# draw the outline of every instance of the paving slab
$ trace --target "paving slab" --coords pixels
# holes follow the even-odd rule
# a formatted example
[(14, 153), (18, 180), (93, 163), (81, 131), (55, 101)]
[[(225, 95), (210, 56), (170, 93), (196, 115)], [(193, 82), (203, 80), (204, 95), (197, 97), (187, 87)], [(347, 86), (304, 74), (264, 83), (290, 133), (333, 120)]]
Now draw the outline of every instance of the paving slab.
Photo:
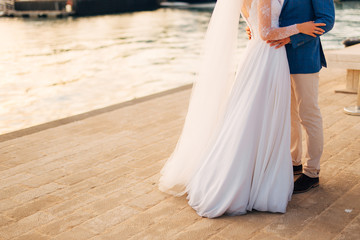
[(356, 103), (356, 96), (333, 92), (346, 82), (346, 70), (336, 69), (324, 69), (320, 75), (319, 101), (324, 121), (325, 147), (321, 164), (320, 187), (304, 194), (294, 195), (285, 214), (278, 214), (262, 212), (252, 212), (242, 216), (230, 217), (226, 216), (215, 219), (200, 218), (187, 204), (186, 197), (174, 197), (161, 192), (157, 188), (160, 170), (174, 149), (183, 125), (191, 89), (190, 85), (101, 109), (14, 132), (0, 135), (0, 239), (89, 239), (93, 240), (108, 239), (209, 239), (217, 240), (244, 239), (360, 239), (360, 117), (343, 114), (343, 107)]

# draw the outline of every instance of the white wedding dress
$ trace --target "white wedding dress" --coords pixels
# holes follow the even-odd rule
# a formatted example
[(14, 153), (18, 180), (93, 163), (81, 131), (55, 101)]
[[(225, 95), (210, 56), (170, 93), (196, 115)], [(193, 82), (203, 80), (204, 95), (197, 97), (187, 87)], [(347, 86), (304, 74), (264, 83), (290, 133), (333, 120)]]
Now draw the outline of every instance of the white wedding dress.
[[(188, 204), (201, 216), (212, 218), (225, 214), (230, 215), (239, 215), (254, 210), (284, 213), (293, 191), (293, 175), (290, 151), (290, 75), (285, 48), (276, 49), (268, 44), (262, 39), (266, 38), (277, 40), (298, 33), (295, 25), (284, 28), (278, 28), (278, 20), (281, 10), (282, 2), (278, 0), (246, 0), (241, 4), (242, 14), (252, 31), (252, 38), (249, 42), (238, 68), (229, 87), (223, 91), (222, 100), (218, 107), (215, 102), (209, 105), (207, 101), (197, 101), (196, 97), (200, 95), (201, 89), (207, 90), (206, 84), (195, 84), (184, 129), (174, 153), (168, 160), (161, 172), (159, 189), (174, 195), (181, 195), (187, 193)], [(217, 115), (207, 119), (200, 116), (206, 113), (201, 107), (218, 109), (211, 112)], [(208, 122), (212, 122), (212, 126), (206, 126)], [(216, 12), (216, 8), (213, 17), (218, 17)], [(232, 0), (219, 0), (219, 2)], [(202, 112), (196, 115), (196, 111)], [(198, 124), (194, 123), (199, 120)]]

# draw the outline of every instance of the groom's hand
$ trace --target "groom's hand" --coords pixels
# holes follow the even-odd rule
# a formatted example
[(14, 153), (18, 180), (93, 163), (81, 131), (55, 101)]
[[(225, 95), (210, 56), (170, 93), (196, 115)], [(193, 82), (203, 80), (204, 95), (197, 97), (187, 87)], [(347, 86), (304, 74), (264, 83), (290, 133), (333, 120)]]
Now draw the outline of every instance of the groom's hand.
[(251, 40), (251, 31), (249, 27), (247, 25), (246, 30), (246, 32), (248, 36), (248, 39)]
[(283, 39), (277, 40), (268, 40), (267, 43), (270, 44), (271, 48), (273, 46), (275, 46), (275, 50), (276, 49), (280, 48), (289, 43), (290, 43), (290, 37), (288, 37)]

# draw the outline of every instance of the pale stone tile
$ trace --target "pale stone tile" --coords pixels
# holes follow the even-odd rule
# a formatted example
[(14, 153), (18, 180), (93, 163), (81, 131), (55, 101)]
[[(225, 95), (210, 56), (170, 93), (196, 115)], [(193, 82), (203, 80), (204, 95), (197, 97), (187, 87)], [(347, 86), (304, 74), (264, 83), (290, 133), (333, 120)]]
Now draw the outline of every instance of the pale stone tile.
[(168, 199), (155, 206), (134, 216), (106, 231), (106, 233), (103, 233), (102, 236), (105, 240), (110, 240), (115, 239), (119, 236), (121, 236), (126, 240), (142, 231), (144, 231), (154, 224), (175, 214), (185, 207), (179, 203), (178, 199)]
[(158, 238), (163, 239), (172, 239), (177, 234), (181, 233), (184, 229), (193, 224), (201, 219), (195, 212), (194, 210), (189, 207), (184, 199), (175, 199), (179, 204), (183, 204), (184, 208), (178, 212), (168, 217), (164, 218), (150, 226), (149, 228), (137, 234), (130, 238), (130, 240), (150, 238), (150, 239), (154, 239)]
[[(248, 239), (255, 240), (286, 240), (286, 238), (282, 238), (274, 234), (267, 233), (263, 233), (261, 232), (259, 233), (254, 236)], [(243, 235), (238, 235), (241, 236)]]
[(0, 172), (3, 171), (10, 169), (9, 168), (9, 167), (4, 165), (0, 165)]
[(0, 211), (1, 213), (9, 209), (11, 209), (17, 207), (20, 203), (16, 201), (15, 201), (12, 199), (2, 199), (4, 200), (0, 200)]
[(360, 214), (360, 184), (359, 184), (353, 188), (337, 200), (328, 208), (320, 214), (313, 220), (307, 224), (307, 227), (296, 236), (296, 239), (305, 239), (311, 236), (314, 238), (319, 238), (326, 239), (324, 238), (330, 239), (334, 238), (340, 232), (356, 217)]
[(3, 188), (0, 189), (0, 200), (13, 197), (14, 196), (22, 192), (29, 190), (29, 187), (27, 187), (21, 184), (14, 184), (14, 185)]
[(89, 169), (84, 171), (72, 174), (56, 180), (55, 182), (56, 182), (63, 185), (73, 185), (82, 181), (98, 175), (101, 171), (96, 169)]
[(41, 210), (43, 210), (49, 207), (62, 200), (60, 197), (58, 197), (50, 195), (46, 195), (46, 196), (41, 197), (32, 201), (30, 201), (18, 207), (12, 209), (8, 211), (4, 212), (4, 214), (11, 218), (15, 219), (17, 221), (23, 218), (31, 215)]
[(37, 198), (56, 191), (57, 190), (64, 188), (64, 186), (56, 183), (49, 183), (38, 188), (32, 189), (25, 192), (23, 192), (13, 197), (14, 200), (21, 203), (25, 203), (35, 198)]
[(157, 190), (157, 188), (154, 184), (146, 182), (147, 181), (142, 181), (135, 184), (128, 186), (125, 187), (125, 189), (129, 192), (130, 192), (135, 196), (145, 195), (145, 194), (149, 193), (154, 190)]
[(95, 234), (87, 230), (80, 227), (75, 227), (68, 231), (60, 234), (57, 236), (52, 239), (54, 240), (87, 240), (94, 236)]
[(228, 240), (225, 238), (221, 237), (217, 235), (215, 235), (211, 237), (210, 236), (209, 240)]
[(14, 240), (47, 240), (50, 238), (47, 236), (41, 235), (41, 234), (35, 231), (31, 231), (33, 232), (27, 233), (18, 237), (14, 238)]
[(99, 215), (104, 213), (121, 205), (125, 200), (129, 199), (130, 196), (125, 192), (123, 192), (117, 191), (101, 199), (98, 199), (87, 205), (85, 208), (92, 212), (96, 215)]
[[(51, 194), (61, 197), (66, 200), (70, 199), (75, 198), (82, 195), (87, 194), (88, 191), (98, 186), (99, 185), (99, 181), (97, 178), (93, 177), (86, 180), (80, 182), (76, 184), (69, 186), (65, 186), (64, 188), (53, 193)], [(93, 196), (95, 197), (93, 197), (89, 199), (94, 199), (97, 197)]]
[(292, 200), (288, 206), (287, 213), (272, 221), (269, 225), (264, 228), (264, 232), (267, 233), (277, 234), (281, 237), (290, 238), (296, 235), (303, 230), (306, 225), (313, 220), (313, 218), (324, 211), (349, 190), (357, 183), (357, 180), (350, 177), (343, 176), (341, 173), (329, 180), (320, 180), (320, 187), (307, 193), (294, 195)]
[(117, 207), (97, 216), (96, 217), (89, 220), (80, 225), (82, 228), (90, 230), (95, 233), (100, 233), (111, 227), (112, 227), (137, 214), (139, 211), (127, 206), (126, 206), (121, 205)]
[(128, 205), (135, 207), (139, 209), (145, 210), (157, 204), (170, 196), (164, 193), (163, 193), (156, 189), (156, 190), (150, 192), (146, 194), (140, 196), (131, 200), (132, 201), (127, 202)]
[(4, 188), (14, 185), (23, 183), (28, 179), (34, 176), (34, 175), (26, 173), (20, 173), (13, 176), (8, 177), (0, 180), (0, 185), (3, 189)]
[(41, 212), (36, 212), (36, 213), (11, 224), (0, 228), (0, 238), (8, 239), (20, 236), (40, 226), (48, 223), (54, 219), (56, 218), (51, 214), (40, 211)]
[(102, 240), (105, 239), (101, 236), (103, 235), (97, 235), (95, 236), (90, 238), (89, 240)]
[(207, 239), (211, 237), (217, 233), (223, 228), (229, 224), (228, 222), (224, 221), (217, 221), (213, 219), (209, 219), (203, 218), (186, 228), (180, 233), (174, 236), (173, 239), (181, 240), (186, 239)]
[(36, 188), (49, 183), (53, 182), (58, 179), (61, 178), (65, 177), (67, 174), (63, 169), (58, 169), (51, 171), (42, 173), (42, 175), (35, 176), (26, 180), (23, 184), (29, 187)]
[(353, 221), (349, 223), (341, 233), (335, 237), (336, 240), (340, 240), (355, 239), (360, 239), (360, 213)]
[(120, 177), (112, 182), (108, 183), (104, 183), (103, 184), (101, 180), (98, 181), (102, 183), (100, 186), (100, 184), (89, 190), (88, 193), (92, 194), (96, 196), (105, 196), (117, 191), (122, 191), (125, 193), (130, 195), (130, 197), (134, 195), (129, 193), (131, 192), (127, 190), (125, 192), (125, 189), (129, 186), (136, 183), (137, 181), (128, 177), (120, 176)]
[(6, 216), (2, 215), (0, 215), (0, 228), (4, 226), (9, 225), (14, 222), (16, 221)]
[(155, 162), (157, 163), (153, 164), (150, 166), (143, 169), (134, 169), (134, 170), (130, 176), (136, 179), (141, 180), (145, 180), (145, 179), (153, 176), (154, 175), (159, 173), (163, 166), (163, 163), (161, 162)]
[[(125, 176), (132, 171), (132, 169), (126, 166), (122, 166), (120, 167), (112, 166), (114, 167), (110, 170), (112, 171), (107, 171), (102, 174), (98, 176), (98, 181), (102, 184), (112, 182), (117, 180), (121, 177), (124, 181), (124, 176)], [(119, 163), (121, 163), (120, 160)]]
[(82, 195), (72, 198), (63, 202), (61, 202), (51, 207), (46, 209), (45, 211), (48, 212), (57, 217), (62, 217), (72, 213), (73, 212), (78, 209), (81, 208), (94, 201), (99, 198), (92, 196), (94, 195), (86, 194), (82, 194)]
[[(127, 174), (131, 172), (133, 170), (123, 164), (131, 160), (131, 158), (127, 152), (126, 150), (126, 153), (121, 154), (121, 156), (118, 156), (111, 160), (106, 161), (102, 161), (97, 164), (96, 167), (97, 168), (103, 169), (105, 171), (114, 171), (114, 169), (117, 169), (117, 171), (121, 171), (121, 174)], [(108, 182), (112, 181), (111, 179), (107, 181), (105, 177), (104, 182), (105, 180)]]
[(281, 214), (273, 214), (257, 212), (250, 212), (248, 214), (230, 218), (234, 220), (232, 223), (225, 227), (217, 233), (217, 235), (226, 239), (236, 239), (240, 236), (244, 239), (249, 239), (253, 236), (260, 232), (260, 230), (265, 227), (273, 221), (281, 216)]
[(39, 232), (45, 235), (55, 236), (68, 231), (86, 221), (94, 217), (96, 215), (95, 214), (88, 211), (83, 210), (79, 210), (61, 219), (56, 219), (53, 221), (37, 229)]

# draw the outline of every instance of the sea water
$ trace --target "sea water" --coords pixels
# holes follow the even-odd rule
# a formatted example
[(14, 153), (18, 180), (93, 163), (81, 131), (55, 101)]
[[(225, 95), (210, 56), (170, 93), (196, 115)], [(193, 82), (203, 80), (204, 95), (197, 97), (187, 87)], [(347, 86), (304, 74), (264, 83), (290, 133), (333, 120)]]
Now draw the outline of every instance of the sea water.
[[(202, 43), (212, 9), (203, 10), (197, 9), (159, 9), (154, 11), (88, 17), (59, 19), (40, 19), (0, 18), (0, 134), (6, 133), (35, 125), (100, 108), (194, 82), (196, 75)], [(349, 37), (360, 37), (360, 2), (349, 2), (336, 5), (336, 23), (333, 30), (322, 37), (324, 49), (343, 48), (341, 41)], [(244, 49), (248, 40), (244, 29), (246, 24), (241, 20), (239, 30), (238, 52)]]

